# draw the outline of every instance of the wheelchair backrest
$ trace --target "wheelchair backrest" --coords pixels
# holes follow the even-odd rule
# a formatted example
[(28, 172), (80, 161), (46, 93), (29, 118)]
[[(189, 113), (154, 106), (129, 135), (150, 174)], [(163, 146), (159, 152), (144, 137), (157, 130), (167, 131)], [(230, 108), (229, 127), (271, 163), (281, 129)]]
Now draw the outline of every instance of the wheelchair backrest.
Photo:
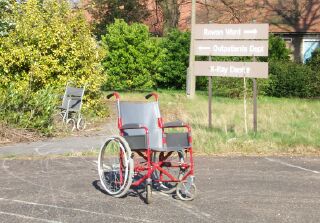
[[(119, 113), (122, 120), (122, 125), (129, 124), (141, 124), (147, 127), (149, 131), (149, 138), (150, 148), (157, 149), (162, 149), (162, 129), (158, 125), (158, 118), (161, 118), (159, 109), (158, 102), (127, 102), (119, 101)], [(124, 131), (125, 136), (136, 136), (145, 134), (145, 129), (129, 129)]]
[(84, 94), (85, 88), (79, 88), (67, 86), (66, 89), (63, 99), (62, 103), (62, 107), (66, 109), (68, 108), (68, 102), (69, 104), (69, 109), (71, 109), (75, 111), (79, 111), (81, 109), (82, 103), (82, 99)]

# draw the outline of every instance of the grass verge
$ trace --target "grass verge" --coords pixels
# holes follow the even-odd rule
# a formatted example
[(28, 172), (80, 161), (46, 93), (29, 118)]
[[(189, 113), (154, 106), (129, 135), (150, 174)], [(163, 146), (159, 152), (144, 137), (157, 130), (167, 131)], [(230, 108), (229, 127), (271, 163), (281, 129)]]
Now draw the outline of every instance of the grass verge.
[[(247, 121), (249, 130), (248, 134), (245, 133), (244, 122), (244, 107), (242, 99), (235, 99), (220, 97), (213, 97), (212, 105), (213, 111), (213, 127), (208, 129), (208, 97), (206, 92), (198, 92), (194, 99), (188, 99), (183, 91), (162, 91), (158, 91), (161, 112), (165, 122), (168, 121), (180, 120), (188, 122), (192, 126), (195, 152), (199, 154), (254, 154), (258, 155), (269, 154), (293, 154), (300, 155), (316, 154), (320, 155), (320, 100), (295, 99), (264, 97), (259, 97), (258, 102), (258, 132), (256, 135), (252, 130), (253, 114), (252, 107), (252, 99), (247, 100)], [(145, 93), (138, 93), (124, 92), (120, 94), (123, 100), (144, 100)]]

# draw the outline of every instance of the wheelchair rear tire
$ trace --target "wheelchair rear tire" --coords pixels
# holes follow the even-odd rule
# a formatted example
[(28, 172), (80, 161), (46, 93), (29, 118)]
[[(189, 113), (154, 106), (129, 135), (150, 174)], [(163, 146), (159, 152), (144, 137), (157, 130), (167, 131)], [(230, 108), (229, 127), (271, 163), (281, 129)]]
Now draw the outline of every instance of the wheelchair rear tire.
[(107, 139), (103, 146), (101, 147), (98, 159), (98, 170), (101, 184), (108, 194), (115, 197), (121, 197), (125, 195), (128, 191), (132, 183), (133, 174), (134, 166), (133, 160), (131, 156), (131, 150), (128, 144), (125, 139), (119, 136), (115, 136)]

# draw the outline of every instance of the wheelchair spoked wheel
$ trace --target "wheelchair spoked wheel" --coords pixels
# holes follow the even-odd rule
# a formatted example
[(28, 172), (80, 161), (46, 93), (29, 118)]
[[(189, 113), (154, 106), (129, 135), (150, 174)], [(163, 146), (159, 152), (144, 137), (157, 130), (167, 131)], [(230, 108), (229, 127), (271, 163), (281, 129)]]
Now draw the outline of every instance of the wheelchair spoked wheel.
[[(163, 165), (161, 167), (168, 172), (174, 177), (179, 180), (181, 180), (183, 175), (182, 176), (182, 172), (183, 170), (179, 167), (178, 166), (183, 163), (184, 163), (184, 153), (181, 149), (181, 151), (177, 151), (172, 153), (168, 158), (165, 158), (166, 154), (167, 153), (161, 152), (160, 153), (158, 159), (159, 162), (164, 161), (164, 158), (166, 163)], [(175, 192), (176, 192), (176, 188), (178, 184), (178, 182), (159, 182), (159, 184), (158, 189), (162, 192), (166, 194), (171, 194)], [(159, 180), (160, 176), (160, 175), (159, 171), (156, 172), (156, 176)], [(169, 178), (164, 175), (163, 174), (163, 178), (166, 180), (170, 180)]]
[(131, 156), (131, 152), (130, 148), (127, 143), (122, 137), (117, 136), (108, 138), (104, 144), (101, 148), (99, 155), (98, 162), (98, 170), (101, 184), (108, 194), (115, 197), (121, 197), (125, 195), (128, 191), (132, 183), (134, 165)]
[(197, 190), (196, 186), (193, 181), (194, 177), (192, 176), (188, 176), (187, 179), (179, 183), (178, 184), (176, 188), (176, 194), (181, 200), (185, 201), (189, 201), (193, 200), (196, 196), (197, 192)]
[(77, 121), (76, 126), (77, 130), (80, 131), (84, 129), (85, 129), (86, 125), (85, 119), (81, 116)]
[(66, 128), (71, 131), (74, 131), (76, 127), (76, 124), (74, 119), (73, 118), (69, 118), (68, 120), (67, 118), (65, 125), (66, 123)]

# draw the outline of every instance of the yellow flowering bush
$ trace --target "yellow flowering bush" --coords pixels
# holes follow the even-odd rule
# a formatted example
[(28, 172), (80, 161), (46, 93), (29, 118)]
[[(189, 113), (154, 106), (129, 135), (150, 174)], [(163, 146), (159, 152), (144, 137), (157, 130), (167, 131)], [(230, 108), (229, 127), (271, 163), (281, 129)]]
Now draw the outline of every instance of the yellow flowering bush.
[[(29, 0), (23, 3), (15, 3), (12, 10), (11, 17), (15, 24), (15, 28), (5, 36), (0, 38), (0, 87), (2, 90), (2, 94), (7, 94), (7, 99), (12, 93), (12, 86), (20, 95), (28, 94), (28, 101), (33, 100), (33, 97), (39, 97), (43, 100), (52, 100), (45, 96), (41, 97), (38, 95), (46, 95), (43, 91), (50, 89), (50, 94), (62, 95), (66, 84), (69, 80), (78, 86), (87, 85), (84, 109), (96, 112), (100, 104), (100, 85), (104, 83), (105, 77), (102, 73), (100, 62), (104, 56), (103, 49), (99, 47), (92, 35), (88, 24), (81, 9), (71, 9), (69, 1), (65, 0), (61, 1), (51, 0)], [(41, 130), (41, 125), (33, 126), (32, 119), (29, 124), (23, 123), (28, 127), (36, 128)], [(4, 106), (4, 96), (2, 95), (0, 102)], [(0, 113), (4, 113), (4, 108), (0, 108)], [(43, 94), (36, 95), (41, 90)], [(44, 101), (43, 106), (49, 106)], [(14, 123), (19, 125), (19, 120)], [(24, 110), (26, 114), (29, 111)], [(45, 129), (48, 125), (43, 126)]]

